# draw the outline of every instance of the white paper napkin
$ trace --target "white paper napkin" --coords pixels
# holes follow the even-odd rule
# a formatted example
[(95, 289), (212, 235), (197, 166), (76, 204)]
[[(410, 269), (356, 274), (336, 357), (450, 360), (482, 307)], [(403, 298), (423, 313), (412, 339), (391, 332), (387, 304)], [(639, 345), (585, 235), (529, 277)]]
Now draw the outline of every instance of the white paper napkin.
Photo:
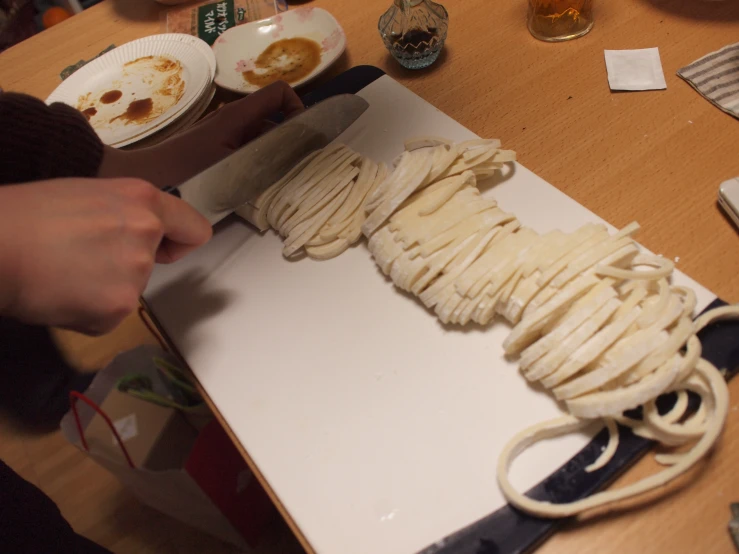
[(649, 48), (634, 50), (605, 50), (605, 58), (608, 75), (608, 79), (611, 90), (637, 91), (666, 89), (666, 83), (662, 67), (658, 48)]

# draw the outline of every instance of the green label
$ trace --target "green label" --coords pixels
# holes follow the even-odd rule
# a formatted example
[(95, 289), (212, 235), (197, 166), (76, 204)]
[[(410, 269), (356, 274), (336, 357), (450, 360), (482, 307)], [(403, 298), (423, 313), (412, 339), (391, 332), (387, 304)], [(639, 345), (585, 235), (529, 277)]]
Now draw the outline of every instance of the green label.
[(197, 17), (198, 25), (198, 37), (205, 41), (210, 45), (213, 45), (218, 36), (228, 29), (235, 26), (235, 21), (234, 0), (222, 0), (222, 1), (198, 7)]

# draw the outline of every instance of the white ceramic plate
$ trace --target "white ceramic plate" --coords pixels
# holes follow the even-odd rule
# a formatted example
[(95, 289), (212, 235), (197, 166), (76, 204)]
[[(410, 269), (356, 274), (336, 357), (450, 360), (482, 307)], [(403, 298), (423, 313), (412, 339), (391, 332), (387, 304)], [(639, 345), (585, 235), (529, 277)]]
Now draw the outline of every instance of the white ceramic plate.
[[(223, 33), (216, 41), (213, 48), (217, 62), (215, 81), (219, 86), (240, 93), (249, 93), (258, 90), (264, 84), (255, 84), (245, 79), (244, 72), (250, 72), (256, 82), (267, 73), (259, 59), (262, 54), (275, 43), (291, 39), (306, 39), (314, 42), (321, 58), (307, 73), (294, 79), (285, 78), (293, 86), (299, 86), (313, 79), (324, 71), (341, 56), (346, 47), (346, 35), (336, 19), (328, 11), (315, 7), (302, 7), (285, 12), (263, 20), (249, 23), (232, 28)], [(276, 75), (282, 70), (289, 71), (294, 64), (305, 60), (296, 57), (302, 55), (298, 49), (288, 49), (289, 54), (274, 53), (271, 71)], [(305, 69), (313, 65), (309, 62)], [(297, 75), (301, 71), (297, 71), (292, 74)]]
[[(104, 143), (117, 145), (133, 138), (139, 139), (159, 129), (166, 123), (181, 115), (197, 101), (210, 86), (214, 72), (214, 57), (205, 43), (194, 37), (183, 38), (172, 34), (149, 37), (128, 43), (87, 64), (62, 83), (47, 99), (47, 103), (61, 101), (83, 111), (88, 110), (90, 122)], [(118, 91), (111, 95), (104, 94), (111, 91)]]

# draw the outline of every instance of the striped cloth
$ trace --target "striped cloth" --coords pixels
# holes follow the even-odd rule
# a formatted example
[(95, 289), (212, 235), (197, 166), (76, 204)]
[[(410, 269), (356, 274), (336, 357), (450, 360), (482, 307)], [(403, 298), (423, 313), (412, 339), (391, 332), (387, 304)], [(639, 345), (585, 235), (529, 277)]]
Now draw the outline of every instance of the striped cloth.
[(739, 119), (739, 42), (725, 47), (704, 57), (681, 69), (677, 73), (701, 94), (719, 108)]

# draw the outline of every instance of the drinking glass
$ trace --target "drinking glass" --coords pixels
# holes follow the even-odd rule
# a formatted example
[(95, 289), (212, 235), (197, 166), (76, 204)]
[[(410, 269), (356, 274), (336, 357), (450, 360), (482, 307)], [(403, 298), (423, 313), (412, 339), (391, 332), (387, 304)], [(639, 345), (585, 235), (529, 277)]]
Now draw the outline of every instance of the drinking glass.
[(553, 42), (570, 40), (587, 34), (593, 26), (593, 0), (529, 0), (529, 6), (528, 27), (532, 35), (538, 39), (545, 41)]

